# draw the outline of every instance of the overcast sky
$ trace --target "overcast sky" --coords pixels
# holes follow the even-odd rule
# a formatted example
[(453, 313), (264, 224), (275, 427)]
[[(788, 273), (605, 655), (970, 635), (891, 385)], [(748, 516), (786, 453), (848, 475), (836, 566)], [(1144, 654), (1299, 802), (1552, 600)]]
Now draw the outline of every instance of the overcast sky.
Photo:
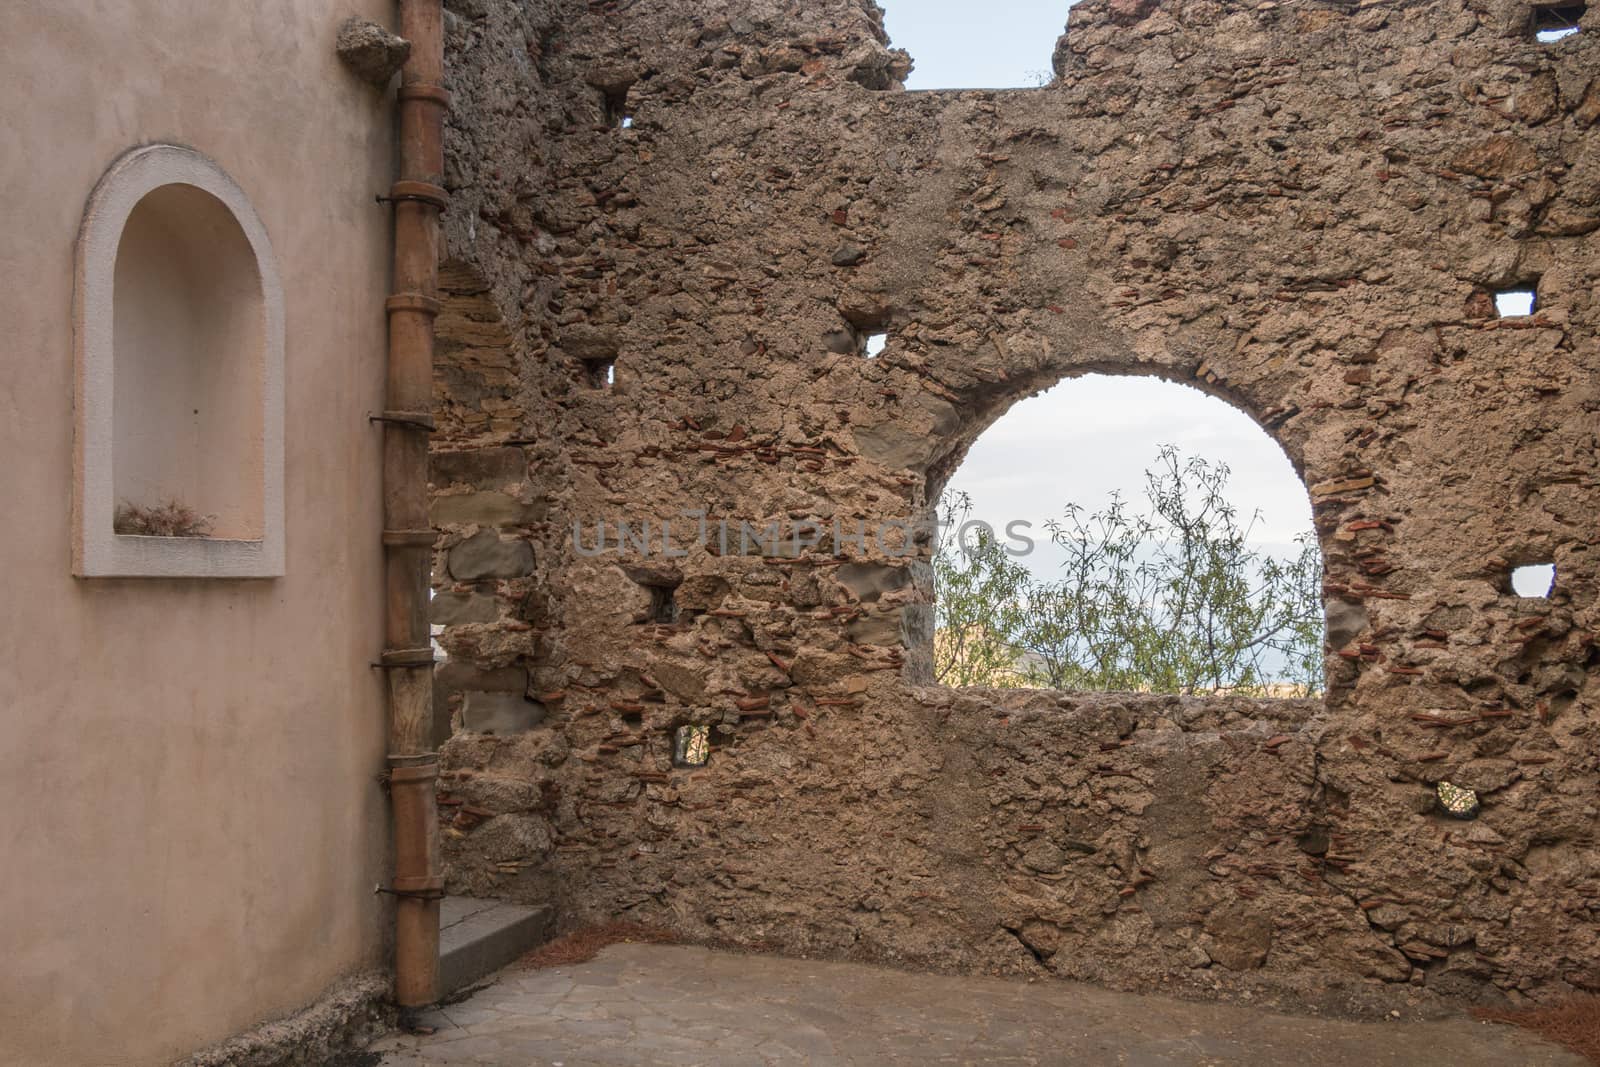
[(1063, 0), (881, 0), (893, 46), (907, 49), (916, 63), (907, 83), (907, 89), (1024, 87), (1039, 84), (1041, 75), (1048, 79), (1054, 45), (1065, 27), (1070, 3)]
[[(1102, 508), (1113, 491), (1142, 506), (1146, 470), (1154, 465), (1160, 445), (1172, 444), (1186, 456), (1198, 456), (1230, 467), (1227, 497), (1238, 510), (1241, 526), (1260, 511), (1251, 540), (1276, 554), (1290, 554), (1295, 536), (1312, 530), (1308, 495), (1281, 448), (1244, 413), (1193, 388), (1148, 377), (1089, 375), (1065, 381), (1036, 397), (1019, 402), (980, 437), (950, 483), (950, 490), (966, 493), (972, 499), (974, 516), (1001, 530), (1013, 519), (1027, 519), (1044, 539), (1044, 521), (1060, 516), (1064, 503), (1075, 502), (1092, 511)], [(1061, 559), (1042, 543), (1035, 557), (1024, 562), (1043, 576)]]
[[(1252, 539), (1277, 552), (1287, 552), (1295, 536), (1312, 529), (1308, 496), (1281, 449), (1241, 411), (1191, 388), (1150, 378), (1093, 375), (1067, 381), (1039, 396), (1017, 404), (979, 439), (950, 485), (973, 499), (974, 515), (1000, 528), (1013, 519), (1028, 519), (1039, 529), (1069, 501), (1097, 510), (1114, 490), (1141, 502), (1145, 473), (1164, 443), (1231, 468), (1229, 497), (1245, 521), (1258, 510), (1261, 514)], [(1033, 87), (1048, 70), (1055, 41), (1065, 26), (1069, 4), (1060, 0), (882, 0), (893, 45), (908, 49), (917, 64), (907, 83), (909, 89)], [(1041, 575), (1057, 564), (1044, 549), (1027, 562)]]

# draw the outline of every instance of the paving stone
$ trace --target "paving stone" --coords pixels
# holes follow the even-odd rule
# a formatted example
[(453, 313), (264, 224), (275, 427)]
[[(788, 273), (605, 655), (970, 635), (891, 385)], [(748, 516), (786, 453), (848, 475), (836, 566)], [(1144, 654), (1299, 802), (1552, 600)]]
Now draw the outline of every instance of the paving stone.
[[(551, 911), (546, 907), (528, 907), (453, 895), (441, 903), (440, 988), (447, 993), (460, 989), (495, 971), (548, 938)], [(500, 1006), (503, 1000), (513, 1000), (517, 990), (497, 988), (440, 1011), (448, 1025), (468, 1030), (517, 1018), (521, 1014)], [(480, 832), (500, 833), (513, 842), (538, 844), (543, 838), (543, 824), (533, 816), (502, 815), (488, 821)]]
[[(573, 1067), (839, 1065), (925, 1067), (929, 1065), (1117, 1064), (1165, 1067), (1229, 1064), (1239, 1067), (1401, 1067), (1448, 1062), (1453, 1067), (1582, 1067), (1584, 1060), (1514, 1029), (1481, 1024), (1463, 1016), (1439, 1021), (1360, 1022), (1280, 1015), (1237, 1004), (1196, 1003), (1059, 982), (1031, 984), (995, 979), (911, 974), (863, 965), (723, 954), (686, 946), (616, 945), (588, 963), (546, 971), (507, 970), (489, 987), (441, 1013), (449, 1024), (434, 1036), (388, 1036), (371, 1045), (386, 1067), (430, 1067), (435, 1064), (554, 1065)], [(457, 925), (482, 918), (488, 911), (463, 901), (447, 912)], [(697, 997), (664, 1011), (662, 1005), (691, 984)]]

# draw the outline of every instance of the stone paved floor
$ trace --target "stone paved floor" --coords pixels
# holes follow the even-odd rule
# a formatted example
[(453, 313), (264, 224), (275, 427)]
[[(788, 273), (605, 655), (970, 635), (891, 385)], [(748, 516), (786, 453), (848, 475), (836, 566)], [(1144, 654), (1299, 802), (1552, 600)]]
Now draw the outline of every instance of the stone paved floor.
[(391, 1035), (372, 1046), (386, 1067), (484, 1063), (496, 1067), (662, 1065), (986, 1065), (1247, 1065), (1251, 1067), (1582, 1067), (1584, 1061), (1516, 1030), (1470, 1021), (1361, 1023), (1268, 1014), (1244, 1006), (1197, 1003), (1119, 993), (1076, 984), (915, 975), (861, 965), (726, 954), (688, 947), (619, 944), (586, 964), (539, 971), (506, 969), (492, 986), (435, 1014), (436, 1034), (426, 1037)]

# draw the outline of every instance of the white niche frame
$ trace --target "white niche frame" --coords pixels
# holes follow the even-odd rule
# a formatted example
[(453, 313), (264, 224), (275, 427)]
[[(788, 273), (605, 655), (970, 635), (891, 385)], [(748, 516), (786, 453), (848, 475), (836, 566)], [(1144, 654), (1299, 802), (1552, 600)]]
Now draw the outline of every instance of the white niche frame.
[[(73, 504), (73, 574), (85, 577), (269, 578), (285, 574), (284, 511), (284, 301), (281, 281), (267, 232), (243, 191), (219, 165), (192, 149), (168, 143), (134, 148), (113, 163), (91, 194), (80, 230), (76, 261), (74, 323), (76, 372), (75, 393), (75, 482)], [(190, 186), (214, 198), (232, 217), (249, 246), (260, 297), (260, 374), (259, 501), (246, 500), (256, 530), (248, 537), (166, 537), (119, 534), (113, 531), (116, 499), (116, 266), (124, 232), (132, 213), (149, 194), (173, 186)], [(248, 483), (240, 491), (254, 494), (258, 486)], [(255, 482), (253, 469), (245, 480)]]

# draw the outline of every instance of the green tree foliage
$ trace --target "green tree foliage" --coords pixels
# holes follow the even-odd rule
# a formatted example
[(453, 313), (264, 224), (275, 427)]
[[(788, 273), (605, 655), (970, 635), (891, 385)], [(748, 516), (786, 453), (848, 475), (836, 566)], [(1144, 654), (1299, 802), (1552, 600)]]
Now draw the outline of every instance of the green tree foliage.
[(941, 539), (934, 561), (937, 598), (935, 645), (935, 679), (941, 684), (956, 686), (978, 685), (1008, 687), (1026, 684), (1017, 664), (1022, 652), (1016, 641), (1024, 627), (1031, 577), (1028, 571), (1013, 560), (991, 530), (976, 525), (963, 538), (962, 525), (970, 514), (970, 500), (963, 494), (948, 495), (941, 513), (952, 526), (951, 532)]
[(935, 647), (935, 675), (942, 684), (1196, 693), (1317, 693), (1321, 688), (1323, 628), (1320, 553), (1312, 535), (1301, 535), (1299, 555), (1285, 562), (1248, 546), (1254, 519), (1244, 526), (1225, 495), (1229, 469), (1164, 447), (1146, 477), (1146, 507), (1136, 510), (1118, 495), (1096, 513), (1068, 504), (1063, 519), (1049, 524), (1049, 535), (1066, 557), (1057, 580), (1034, 578), (983, 525), (962, 526), (970, 518), (970, 501), (959, 495), (941, 501), (941, 519), (950, 525), (934, 556), (938, 619)]

